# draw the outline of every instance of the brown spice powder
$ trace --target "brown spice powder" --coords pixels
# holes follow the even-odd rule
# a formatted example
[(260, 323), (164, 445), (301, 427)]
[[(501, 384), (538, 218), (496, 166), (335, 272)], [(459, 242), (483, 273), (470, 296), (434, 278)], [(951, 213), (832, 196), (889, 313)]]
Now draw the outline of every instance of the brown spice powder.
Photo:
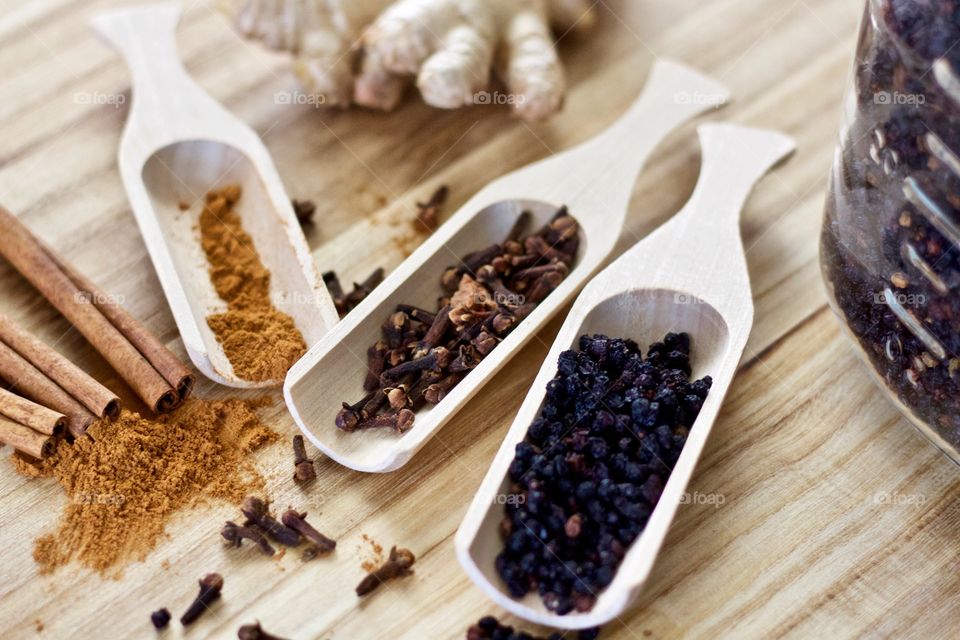
[(42, 573), (49, 573), (74, 559), (102, 574), (134, 559), (143, 560), (163, 535), (167, 521), (177, 511), (212, 497), (238, 503), (249, 493), (264, 493), (265, 482), (248, 457), (249, 453), (277, 439), (278, 435), (261, 422), (255, 410), (273, 401), (267, 399), (248, 401), (234, 399), (211, 401), (192, 399), (172, 413), (151, 421), (126, 410), (116, 421), (96, 423), (92, 428), (93, 438), (80, 438), (72, 445), (61, 444), (56, 454), (35, 468), (15, 456), (14, 461), (21, 473), (55, 477), (71, 500), (62, 515), (56, 532), (40, 537), (35, 542), (34, 557)]
[(368, 573), (373, 571), (378, 567), (383, 564), (384, 560), (383, 547), (371, 537), (364, 533), (362, 536), (362, 540), (370, 547), (370, 551), (373, 553), (373, 558), (365, 560), (361, 563), (361, 568)]
[(218, 294), (227, 304), (227, 312), (207, 316), (208, 325), (215, 334), (238, 377), (251, 381), (282, 380), (289, 368), (306, 352), (305, 340), (291, 317), (275, 308), (270, 299), (270, 273), (262, 263), (251, 238), (244, 230), (234, 207), (241, 194), (239, 186), (228, 186), (221, 190), (208, 193), (199, 221), (202, 247), (208, 259), (211, 280)]

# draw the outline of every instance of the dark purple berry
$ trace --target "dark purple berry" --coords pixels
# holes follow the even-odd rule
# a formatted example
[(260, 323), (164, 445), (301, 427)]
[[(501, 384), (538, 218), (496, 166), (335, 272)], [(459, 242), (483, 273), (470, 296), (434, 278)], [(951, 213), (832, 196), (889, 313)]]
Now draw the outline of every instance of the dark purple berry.
[[(643, 530), (685, 442), (687, 433), (710, 389), (710, 378), (690, 383), (690, 338), (685, 334), (668, 334), (661, 343), (652, 344), (645, 360), (635, 342), (596, 335), (580, 337), (580, 351), (565, 351), (559, 358), (557, 376), (548, 384), (544, 406), (529, 428), (526, 441), (518, 444), (510, 467), (511, 495), (518, 499), (506, 501), (503, 533), (504, 547), (496, 559), (496, 568), (511, 595), (520, 598), (532, 590), (539, 594), (549, 609), (560, 614), (591, 609), (599, 592), (610, 584), (627, 548)], [(502, 628), (485, 637), (521, 637)]]

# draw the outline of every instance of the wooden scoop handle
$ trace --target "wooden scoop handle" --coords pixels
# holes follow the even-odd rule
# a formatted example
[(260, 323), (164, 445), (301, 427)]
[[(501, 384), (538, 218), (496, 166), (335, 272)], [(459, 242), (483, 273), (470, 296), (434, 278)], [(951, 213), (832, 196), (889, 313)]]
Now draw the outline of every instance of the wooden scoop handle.
[(234, 126), (235, 119), (191, 78), (182, 64), (176, 47), (176, 31), (182, 9), (175, 3), (160, 3), (137, 6), (98, 14), (90, 22), (91, 27), (124, 57), (133, 78), (133, 96), (127, 131), (135, 132), (138, 144), (144, 151), (144, 156), (158, 147), (185, 139), (214, 138), (233, 143), (234, 138), (244, 141), (250, 136)]
[(740, 213), (755, 183), (772, 167), (794, 150), (794, 140), (780, 133), (729, 124), (705, 124), (698, 128), (702, 158), (700, 176), (692, 195), (680, 212), (642, 241), (626, 252), (588, 285), (588, 290), (600, 292), (614, 290), (625, 284), (634, 285), (641, 273), (644, 287), (672, 290), (693, 302), (708, 301), (723, 313), (748, 325), (752, 320), (749, 277), (738, 224)]
[(481, 194), (493, 193), (497, 196), (521, 197), (568, 205), (570, 209), (582, 216), (596, 215), (604, 218), (604, 225), (613, 231), (614, 240), (619, 233), (637, 179), (654, 150), (676, 128), (704, 111), (721, 106), (728, 100), (729, 92), (722, 84), (695, 69), (671, 60), (662, 59), (655, 61), (640, 95), (620, 118), (598, 135), (578, 145), (511, 173), (492, 183)]
[(718, 233), (729, 235), (732, 231), (739, 239), (739, 217), (746, 200), (757, 181), (795, 149), (794, 139), (778, 132), (751, 128), (732, 124), (705, 124), (698, 127), (702, 158), (700, 176), (693, 193), (677, 218), (696, 218), (696, 223), (691, 230), (708, 237)]
[(188, 77), (180, 61), (176, 46), (175, 34), (181, 13), (180, 7), (172, 2), (138, 6), (97, 14), (90, 22), (91, 27), (106, 41), (122, 54), (132, 72), (138, 94), (152, 86), (172, 80), (181, 81)]
[(628, 201), (634, 185), (648, 158), (660, 142), (671, 132), (685, 122), (705, 111), (725, 105), (729, 98), (729, 90), (714, 79), (684, 64), (667, 59), (661, 59), (654, 62), (642, 93), (621, 117), (605, 131), (582, 147), (584, 153), (582, 167), (586, 174), (593, 176), (600, 191), (623, 192)]

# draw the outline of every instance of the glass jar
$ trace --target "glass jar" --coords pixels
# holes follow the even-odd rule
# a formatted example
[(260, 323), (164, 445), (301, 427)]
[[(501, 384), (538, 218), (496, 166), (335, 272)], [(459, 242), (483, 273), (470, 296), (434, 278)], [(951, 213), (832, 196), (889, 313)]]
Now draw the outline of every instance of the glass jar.
[(855, 66), (845, 102), (844, 122), (832, 172), (821, 238), (821, 266), (832, 305), (886, 393), (925, 435), (960, 464), (960, 3), (956, 0), (868, 0), (860, 33)]

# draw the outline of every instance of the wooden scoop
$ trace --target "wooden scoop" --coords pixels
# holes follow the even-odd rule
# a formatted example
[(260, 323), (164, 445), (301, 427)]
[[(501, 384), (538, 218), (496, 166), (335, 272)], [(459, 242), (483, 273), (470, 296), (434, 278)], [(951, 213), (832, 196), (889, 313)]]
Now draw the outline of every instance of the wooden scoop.
[(135, 216), (189, 356), (198, 369), (215, 382), (236, 387), (278, 386), (282, 379), (255, 383), (238, 378), (205, 318), (226, 308), (212, 285), (196, 226), (205, 193), (234, 183), (242, 186), (242, 197), (235, 208), (264, 265), (271, 271), (271, 298), (275, 307), (291, 316), (309, 346), (315, 344), (338, 320), (338, 315), (316, 267), (283, 186), (264, 145), (254, 131), (222, 107), (190, 78), (178, 58), (174, 36), (181, 11), (176, 4), (153, 4), (100, 14), (92, 20), (92, 27), (124, 55), (133, 77), (133, 101), (118, 152), (119, 169)]
[[(683, 122), (726, 99), (727, 91), (715, 81), (676, 62), (660, 61), (654, 64), (644, 91), (625, 116), (600, 135), (578, 146), (499, 178), (480, 191), (387, 278), (380, 286), (289, 371), (284, 389), (287, 405), (305, 435), (322, 451), (345, 466), (367, 472), (393, 471), (405, 463), (574, 295), (611, 253), (621, 232), (634, 183), (649, 154), (666, 135)], [(440, 278), (447, 266), (459, 263), (460, 257), (504, 240), (523, 210), (532, 212), (534, 228), (548, 221), (564, 203), (581, 225), (581, 241), (576, 263), (567, 278), (437, 405), (420, 411), (412, 428), (401, 436), (385, 429), (345, 433), (333, 423), (343, 401), (354, 402), (363, 395), (367, 348), (379, 339), (382, 324), (399, 302), (431, 308), (441, 293)]]
[[(523, 619), (557, 628), (578, 629), (601, 625), (622, 614), (638, 595), (649, 574), (738, 365), (752, 327), (753, 305), (745, 258), (738, 227), (739, 213), (755, 182), (795, 147), (793, 141), (784, 135), (732, 125), (704, 125), (699, 128), (703, 162), (699, 181), (687, 205), (674, 217), (608, 267), (590, 283), (576, 301), (456, 535), (455, 546), (459, 560), (471, 579), (500, 606)], [(692, 340), (692, 380), (711, 375), (714, 382), (674, 469), (643, 533), (629, 548), (613, 582), (601, 593), (592, 611), (559, 616), (547, 610), (535, 592), (522, 600), (511, 599), (495, 568), (495, 558), (504, 546), (497, 527), (504, 514), (503, 499), (510, 491), (508, 469), (517, 446), (542, 407), (548, 382), (556, 375), (560, 353), (575, 347), (581, 335), (598, 333), (637, 341), (644, 348), (669, 332), (688, 332)]]

